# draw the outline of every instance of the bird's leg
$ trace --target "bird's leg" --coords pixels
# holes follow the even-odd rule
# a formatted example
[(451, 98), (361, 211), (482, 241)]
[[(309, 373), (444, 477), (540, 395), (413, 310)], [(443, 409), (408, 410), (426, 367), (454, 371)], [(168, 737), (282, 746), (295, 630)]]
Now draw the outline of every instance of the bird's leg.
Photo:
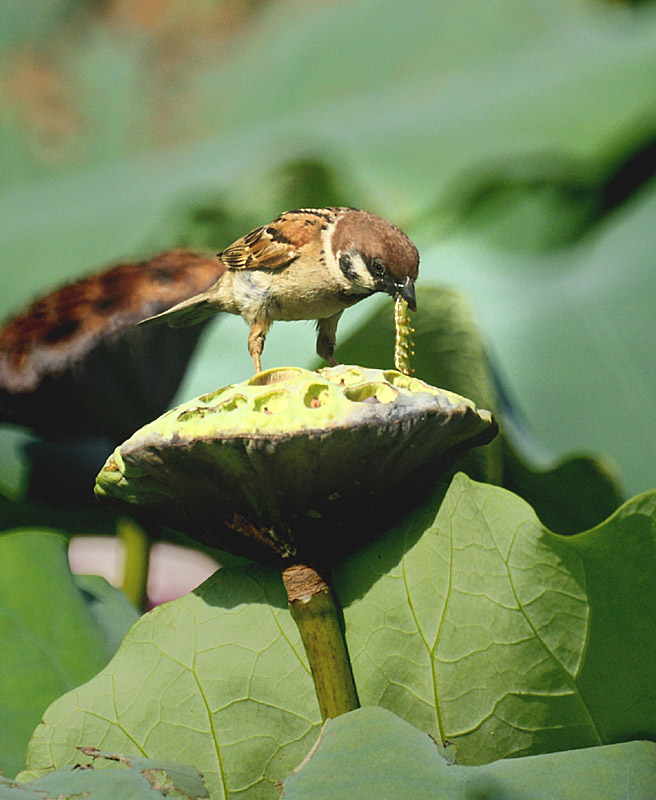
[(336, 331), (339, 320), (343, 312), (341, 311), (332, 316), (324, 319), (318, 319), (317, 324), (318, 333), (316, 350), (319, 356), (327, 361), (332, 366), (337, 366), (338, 362), (334, 358)]
[(248, 340), (248, 346), (249, 352), (254, 361), (255, 371), (256, 374), (261, 371), (261, 356), (264, 346), (265, 340), (271, 323), (264, 321), (256, 321), (251, 325)]

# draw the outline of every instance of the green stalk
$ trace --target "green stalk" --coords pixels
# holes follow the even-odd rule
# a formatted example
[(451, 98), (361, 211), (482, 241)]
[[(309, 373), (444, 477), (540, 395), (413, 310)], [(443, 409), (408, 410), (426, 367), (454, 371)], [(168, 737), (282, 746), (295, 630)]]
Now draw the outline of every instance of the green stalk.
[(331, 588), (314, 569), (305, 565), (294, 565), (283, 570), (283, 581), (288, 594), (290, 611), (299, 629), (312, 674), (322, 719), (333, 718), (360, 707), (343, 633), (340, 624), (339, 611), (335, 596)]
[(145, 611), (147, 598), (147, 586), (149, 570), (151, 540), (147, 532), (132, 519), (127, 517), (121, 517), (117, 523), (117, 536), (124, 544), (124, 564), (122, 586), (122, 591), (135, 606), (141, 611)]

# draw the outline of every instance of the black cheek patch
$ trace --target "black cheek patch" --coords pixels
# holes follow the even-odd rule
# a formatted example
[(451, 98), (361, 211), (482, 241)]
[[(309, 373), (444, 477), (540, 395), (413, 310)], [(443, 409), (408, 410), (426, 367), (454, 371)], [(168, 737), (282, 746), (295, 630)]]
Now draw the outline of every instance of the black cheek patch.
[(339, 261), (340, 269), (347, 280), (354, 282), (357, 278), (357, 274), (353, 268), (350, 256), (345, 253), (340, 256)]

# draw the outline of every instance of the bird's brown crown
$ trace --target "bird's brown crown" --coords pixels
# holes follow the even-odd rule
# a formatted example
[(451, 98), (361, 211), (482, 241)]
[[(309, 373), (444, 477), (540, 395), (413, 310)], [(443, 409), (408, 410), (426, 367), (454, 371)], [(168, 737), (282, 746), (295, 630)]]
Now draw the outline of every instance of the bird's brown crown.
[(333, 253), (355, 250), (367, 259), (381, 259), (393, 277), (400, 279), (410, 277), (413, 281), (418, 275), (419, 255), (417, 249), (404, 232), (390, 222), (364, 211), (352, 210), (345, 214), (337, 221), (332, 239)]

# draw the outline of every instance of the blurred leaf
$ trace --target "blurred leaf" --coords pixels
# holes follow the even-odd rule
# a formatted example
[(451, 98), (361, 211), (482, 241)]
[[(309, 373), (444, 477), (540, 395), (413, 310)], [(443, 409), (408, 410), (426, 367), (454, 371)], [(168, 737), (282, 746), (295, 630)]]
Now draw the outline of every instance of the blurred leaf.
[(122, 592), (118, 591), (100, 575), (73, 575), (74, 582), (81, 593), (89, 614), (97, 626), (102, 632), (105, 639), (105, 650), (112, 655), (116, 652), (129, 628), (140, 616), (137, 610)]
[[(656, 492), (633, 499), (596, 530), (568, 538), (547, 532), (523, 500), (502, 489), (474, 482), (459, 474), (442, 500), (442, 492), (374, 543), (348, 559), (335, 573), (335, 586), (344, 611), (347, 640), (361, 703), (389, 708), (425, 732), (457, 743), (460, 761), (471, 765), (510, 755), (526, 755), (655, 736), (656, 698), (651, 677), (656, 650), (656, 562), (654, 558)], [(109, 666), (87, 684), (54, 702), (29, 745), (28, 768), (37, 770), (51, 763), (61, 767), (76, 757), (73, 746), (92, 739), (111, 749), (139, 748), (146, 756), (187, 760), (204, 773), (211, 796), (276, 797), (273, 782), (287, 775), (306, 753), (318, 730), (319, 713), (298, 634), (289, 616), (279, 575), (260, 566), (223, 568), (195, 592), (145, 615), (132, 629)]]
[[(239, 45), (203, 65), (185, 61), (197, 80), (184, 88), (197, 99), (176, 122), (193, 121), (186, 145), (157, 156), (156, 136), (164, 122), (148, 93), (156, 88), (145, 76), (152, 65), (146, 54), (152, 42), (100, 24), (71, 49), (66, 41), (62, 59), (84, 89), (85, 144), (81, 156), (60, 177), (6, 189), (6, 206), (13, 213), (3, 218), (3, 263), (22, 263), (18, 253), (31, 254), (27, 263), (38, 262), (33, 285), (42, 288), (45, 274), (101, 262), (141, 246), (165, 210), (182, 198), (213, 189), (236, 205), (281, 207), (280, 183), (268, 179), (286, 163), (319, 159), (328, 162), (351, 195), (350, 203), (366, 204), (401, 221), (424, 211), (466, 172), (493, 158), (547, 152), (606, 157), (607, 140), (652, 107), (656, 16), (646, 10), (639, 15), (608, 6), (591, 7), (562, 2), (550, 7), (507, 0), (493, 8), (469, 0), (440, 10), (421, 2), (407, 3), (400, 36), (397, 10), (380, 0), (360, 0), (351, 4), (302, 9), (273, 4)], [(33, 235), (20, 243), (11, 234), (18, 220), (22, 229), (27, 219)], [(348, 42), (354, 43), (358, 68), (342, 57)], [(196, 13), (180, 16), (181, 38)], [(149, 143), (154, 153), (146, 159), (134, 159)], [(149, 128), (143, 118), (151, 112), (157, 121)], [(54, 251), (53, 231), (58, 229), (61, 242)], [(376, 36), (371, 36), (371, 19), (376, 20)], [(263, 58), (268, 80), (262, 82)], [(23, 213), (26, 201), (33, 213)]]
[(209, 193), (205, 195), (201, 193), (197, 196), (181, 202), (174, 203), (149, 237), (150, 243), (146, 249), (153, 250), (163, 247), (168, 248), (186, 247), (194, 249), (202, 249), (210, 253), (222, 250), (246, 232), (256, 227), (262, 222), (254, 215), (236, 210), (226, 201)]
[(612, 514), (625, 499), (614, 475), (605, 463), (598, 459), (585, 456), (574, 457), (562, 461), (551, 469), (539, 470), (530, 468), (511, 446), (505, 437), (502, 442), (503, 452), (503, 485), (529, 502), (544, 525), (552, 531), (561, 534), (570, 534), (590, 529)]
[(492, 163), (482, 163), (459, 176), (451, 190), (432, 213), (438, 219), (452, 215), (456, 231), (473, 230), (482, 234), (499, 246), (532, 251), (566, 245), (587, 233), (600, 214), (599, 177), (587, 174), (599, 170), (598, 162), (582, 163), (561, 153), (507, 156)]
[(0, 728), (1, 767), (6, 774), (14, 775), (22, 766), (23, 754), (31, 733), (47, 706), (56, 698), (92, 677), (104, 666), (115, 651), (116, 645), (139, 616), (117, 591), (100, 579), (74, 579), (68, 565), (66, 540), (58, 535), (33, 531), (22, 531), (0, 535), (0, 646), (4, 654), (2, 662), (0, 700), (3, 724)]
[(529, 797), (533, 800), (615, 800), (622, 795), (635, 800), (651, 800), (656, 782), (656, 745), (651, 742), (634, 742), (538, 756), (497, 761), (485, 766), (465, 767), (452, 764), (431, 739), (389, 712), (374, 708), (362, 708), (327, 722), (315, 748), (295, 773), (284, 781), (282, 796), (285, 800), (332, 800), (337, 797), (348, 797), (352, 800), (374, 800), (378, 798), (412, 797), (428, 800), (516, 800)]
[[(93, 800), (113, 800), (118, 797), (127, 800), (150, 800), (154, 797), (170, 797), (196, 800), (209, 797), (201, 775), (194, 769), (183, 764), (158, 760), (100, 753), (91, 748), (93, 760), (90, 764), (78, 753), (83, 768), (76, 766), (54, 771), (25, 783), (19, 783), (0, 778), (0, 800), (42, 800), (56, 797), (60, 800), (77, 800), (84, 797)], [(109, 761), (108, 769), (95, 769), (97, 759)]]
[(531, 256), (503, 252), (471, 238), (447, 241), (422, 255), (422, 260), (435, 266), (447, 263), (472, 304), (488, 345), (513, 396), (519, 399), (534, 438), (542, 445), (542, 457), (563, 459), (573, 452), (598, 452), (613, 462), (631, 493), (653, 487), (656, 446), (656, 435), (650, 410), (656, 387), (656, 366), (651, 356), (654, 344), (653, 308), (654, 304), (653, 253), (656, 242), (656, 227), (651, 224), (656, 212), (656, 190), (651, 185), (629, 204), (616, 212), (600, 230), (572, 249)]
[(480, 164), (468, 175), (464, 174), (434, 212), (436, 216), (454, 215), (458, 228), (480, 230), (498, 245), (524, 250), (541, 250), (565, 245), (589, 234), (605, 222), (607, 218), (650, 182), (656, 172), (656, 125), (643, 123), (635, 123), (608, 146), (609, 156), (587, 161), (566, 156), (558, 153), (508, 157), (498, 163)]
[(306, 157), (290, 161), (281, 166), (273, 180), (278, 182), (279, 210), (302, 208), (340, 207), (348, 205), (351, 192), (349, 187), (344, 181), (340, 181), (334, 170), (325, 162), (317, 158)]
[(75, 0), (24, 0), (19, 4), (8, 2), (0, 4), (0, 48), (4, 49), (16, 43), (37, 39), (60, 20), (63, 15), (71, 6)]
[[(31, 499), (25, 502), (17, 502), (0, 495), (0, 534), (15, 529), (25, 529), (32, 528), (53, 530), (67, 537), (77, 534), (115, 534), (117, 514), (113, 509), (104, 509), (95, 503), (86, 507), (81, 504), (73, 506), (61, 505), (55, 506)], [(92, 487), (88, 490), (92, 495)]]

